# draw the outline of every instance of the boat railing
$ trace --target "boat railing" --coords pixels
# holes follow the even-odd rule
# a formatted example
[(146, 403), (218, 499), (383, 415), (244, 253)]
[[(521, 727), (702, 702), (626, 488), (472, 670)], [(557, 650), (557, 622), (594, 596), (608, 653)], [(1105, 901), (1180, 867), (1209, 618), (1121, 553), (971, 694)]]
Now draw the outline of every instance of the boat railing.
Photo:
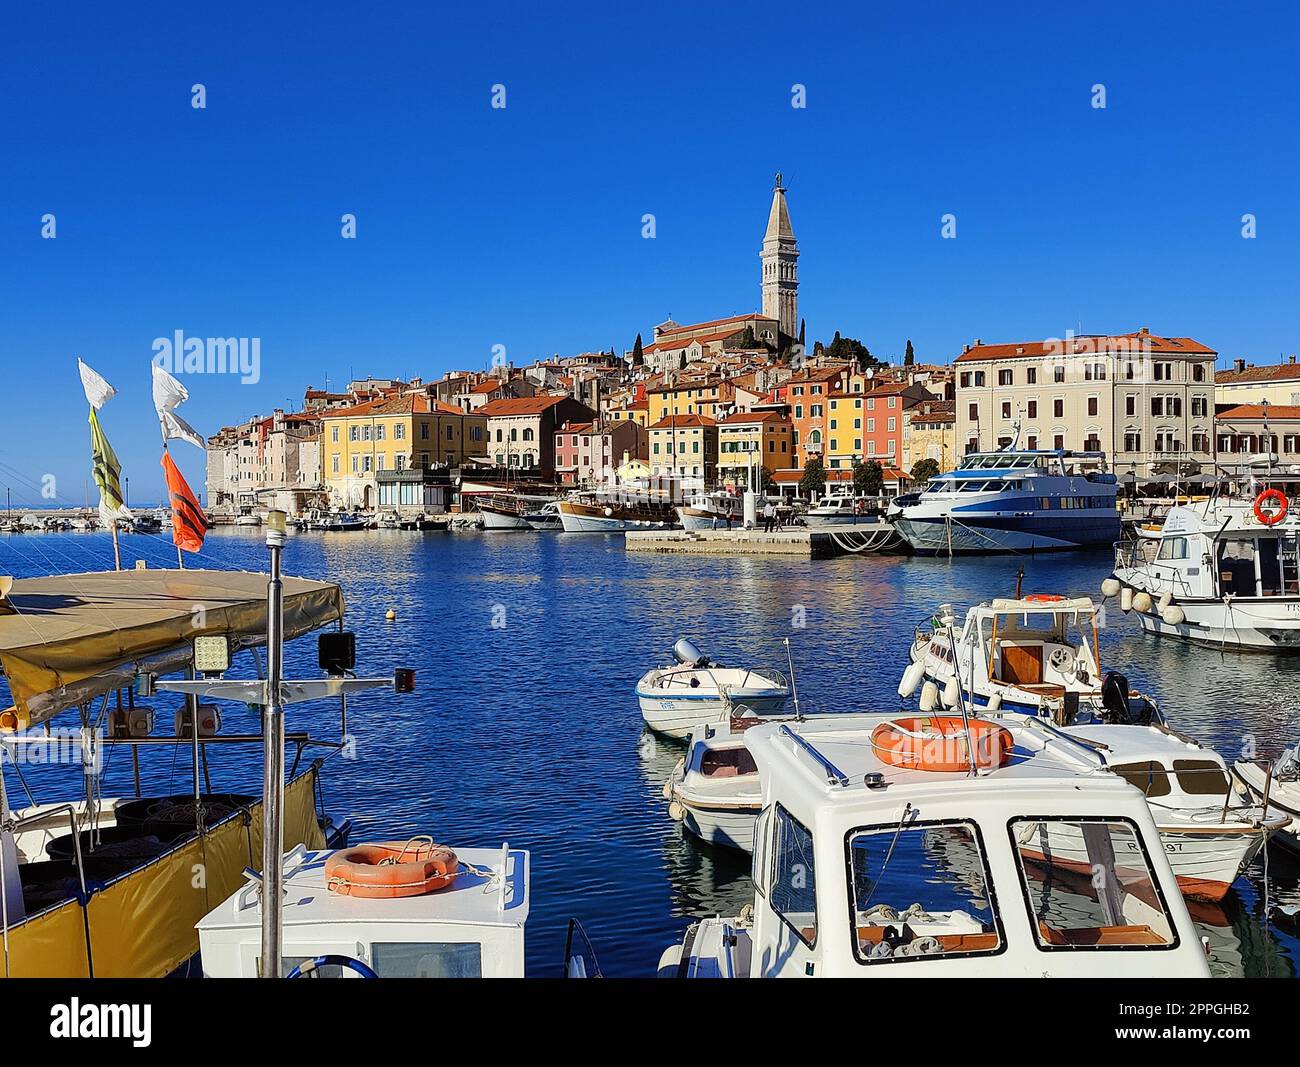
[(603, 977), (594, 948), (581, 923), (577, 918), (570, 918), (566, 935), (565, 953), (561, 978), (599, 978)]
[(828, 784), (836, 784), (842, 787), (846, 787), (851, 783), (846, 774), (837, 767), (832, 761), (819, 751), (813, 744), (786, 725), (782, 725), (779, 729), (779, 734), (789, 739), (794, 744), (796, 752), (800, 751), (813, 760), (826, 776)]

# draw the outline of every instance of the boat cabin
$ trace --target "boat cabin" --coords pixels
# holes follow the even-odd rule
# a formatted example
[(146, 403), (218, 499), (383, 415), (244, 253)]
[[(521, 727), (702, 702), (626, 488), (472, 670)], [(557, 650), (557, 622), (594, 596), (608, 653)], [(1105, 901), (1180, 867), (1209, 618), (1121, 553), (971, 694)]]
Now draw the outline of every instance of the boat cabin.
[[(529, 911), (530, 853), (503, 845), (500, 849), (457, 849), (461, 872), (450, 885), (423, 895), (380, 899), (339, 894), (328, 888), (325, 867), (331, 852), (295, 848), (284, 857), (283, 974), (320, 956), (339, 956), (358, 961), (381, 977), (426, 978), (523, 977), (525, 957), (524, 930)], [(241, 888), (197, 922), (204, 976), (226, 978), (257, 977), (260, 969), (261, 924), (260, 883), (251, 875)], [(353, 971), (331, 964), (316, 969), (324, 977), (358, 977)]]
[(1151, 977), (1209, 975), (1206, 960), (1143, 796), (1117, 776), (1080, 768), (1077, 743), (1036, 719), (1001, 719), (1014, 747), (1004, 765), (962, 773), (896, 766), (882, 758), (874, 740), (890, 716), (850, 716), (842, 720), (761, 725), (746, 731), (746, 741), (760, 769), (763, 806), (755, 829), (753, 921), (734, 956), (724, 936), (715, 962), (692, 958), (688, 966), (725, 974), (747, 961), (750, 976), (864, 977), (947, 976), (1095, 977), (1139, 973)]

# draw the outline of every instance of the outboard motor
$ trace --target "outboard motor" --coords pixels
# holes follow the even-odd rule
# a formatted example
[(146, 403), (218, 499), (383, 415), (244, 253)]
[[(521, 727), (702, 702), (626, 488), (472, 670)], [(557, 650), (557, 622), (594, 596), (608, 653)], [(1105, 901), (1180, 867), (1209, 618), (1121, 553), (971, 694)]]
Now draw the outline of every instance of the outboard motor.
[[(1135, 715), (1129, 701), (1130, 686), (1126, 677), (1114, 671), (1108, 671), (1101, 687), (1101, 693), (1104, 722), (1113, 725), (1133, 725), (1140, 724), (1139, 717)], [(1149, 709), (1144, 717), (1149, 721)]]
[(679, 663), (685, 666), (701, 668), (710, 666), (710, 662), (689, 639), (683, 637), (677, 640), (672, 649), (673, 654)]

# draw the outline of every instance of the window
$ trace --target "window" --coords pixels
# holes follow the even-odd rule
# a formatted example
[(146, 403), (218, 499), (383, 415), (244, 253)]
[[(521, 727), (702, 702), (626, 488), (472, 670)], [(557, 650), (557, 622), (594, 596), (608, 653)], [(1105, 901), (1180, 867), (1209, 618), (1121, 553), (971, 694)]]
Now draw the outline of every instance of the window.
[(959, 381), (961, 388), (969, 388), (971, 383), (971, 376), (970, 372), (962, 372)]
[(332, 457), (332, 473), (336, 475), (340, 473), (340, 458), (338, 454), (334, 454)]
[(891, 433), (895, 433), (897, 429), (897, 418), (892, 416), (887, 419), (887, 432)]
[(337, 424), (331, 427), (331, 439), (333, 443), (339, 443), (339, 427)]
[(1133, 417), (1137, 416), (1137, 398), (1136, 394), (1127, 394), (1125, 398), (1125, 412), (1126, 416)]
[(1191, 416), (1194, 418), (1202, 418), (1207, 417), (1208, 411), (1208, 398), (1204, 395), (1196, 395), (1191, 398)]
[(1028, 367), (1026, 370), (1026, 383), (1032, 385), (1037, 383), (1037, 367)]
[(1055, 398), (1053, 401), (1053, 414), (1055, 418), (1062, 418), (1064, 415), (1064, 398)]
[(1154, 370), (1154, 380), (1159, 381), (1172, 381), (1174, 376), (1173, 371), (1174, 366), (1172, 362), (1156, 362), (1153, 364)]
[(1012, 414), (1011, 410), (1012, 406), (1010, 401), (1003, 401), (1001, 407), (1001, 412), (1003, 420), (1009, 420)]
[(1027, 438), (1027, 448), (1032, 451), (1036, 451), (1038, 448), (1038, 439), (1037, 435), (1029, 435)]
[(1226, 798), (1230, 792), (1231, 786), (1223, 767), (1214, 760), (1175, 760), (1173, 764), (1174, 774), (1183, 792), (1192, 795), (1206, 795)]
[(1064, 436), (1060, 434), (1056, 434), (1053, 439), (1054, 441), (1053, 448), (1059, 450), (1064, 449)]
[(1124, 451), (1129, 452), (1140, 452), (1142, 449), (1140, 432), (1130, 431), (1125, 433), (1124, 438)]
[[(1173, 948), (1179, 943), (1161, 891), (1152, 873), (1146, 848), (1134, 825), (1124, 819), (1012, 819), (1009, 828), (1013, 848), (1016, 852), (1025, 901), (1030, 909), (1038, 948), (1043, 951), (1108, 951), (1139, 947)], [(1091, 878), (1072, 874), (1080, 869), (1093, 871)]]
[(969, 418), (971, 421), (978, 422), (979, 420), (978, 405), (974, 403), (969, 405)]
[(460, 943), (374, 943), (371, 947), (372, 968), (383, 978), (475, 978), (482, 977), (481, 946), (478, 942)]
[(1206, 366), (1202, 363), (1198, 363), (1192, 365), (1192, 380), (1195, 382), (1204, 382), (1206, 379)]
[(985, 383), (985, 373), (982, 371), (976, 371), (974, 374), (974, 385), (977, 387), (983, 387)]
[(1056, 364), (1054, 367), (1054, 383), (1065, 383), (1065, 368), (1064, 364)]
[(1013, 369), (1001, 369), (998, 373), (998, 384), (1002, 386), (1008, 386), (1013, 384)]
[(394, 428), (394, 436), (395, 440), (405, 440), (406, 436), (406, 427), (404, 423), (397, 423)]
[(376, 428), (376, 440), (381, 441), (386, 440), (386, 428), (385, 424), (379, 424)]
[(1087, 414), (1094, 417), (1098, 415), (1099, 405), (1099, 398), (1096, 396), (1089, 396), (1087, 399)]
[(1188, 539), (1184, 537), (1169, 537), (1162, 540), (1157, 556), (1161, 560), (1184, 560), (1188, 558)]
[(1003, 932), (989, 888), (987, 863), (977, 828), (971, 823), (955, 822), (867, 828), (850, 832), (847, 837), (849, 873), (853, 903), (851, 938), (858, 963), (872, 966), (945, 956), (956, 957), (999, 953), (1004, 947)]
[[(429, 440), (429, 424), (422, 422), (420, 425), (420, 440)], [(498, 430), (498, 441), (500, 438)]]
[(777, 803), (774, 815), (770, 902), (773, 909), (805, 944), (812, 948), (817, 938), (817, 928), (814, 853), (812, 834)]
[(1038, 404), (1036, 400), (1031, 400), (1027, 402), (1027, 417), (1031, 420), (1037, 419), (1038, 415)]

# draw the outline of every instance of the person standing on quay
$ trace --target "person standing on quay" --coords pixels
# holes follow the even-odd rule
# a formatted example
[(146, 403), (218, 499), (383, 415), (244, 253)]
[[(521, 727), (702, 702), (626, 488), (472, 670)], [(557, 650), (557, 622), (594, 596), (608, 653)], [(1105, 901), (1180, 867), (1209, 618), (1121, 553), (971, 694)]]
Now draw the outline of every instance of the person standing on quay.
[(776, 519), (776, 508), (773, 502), (769, 501), (765, 505), (763, 510), (764, 524), (764, 532), (769, 533), (773, 532)]

